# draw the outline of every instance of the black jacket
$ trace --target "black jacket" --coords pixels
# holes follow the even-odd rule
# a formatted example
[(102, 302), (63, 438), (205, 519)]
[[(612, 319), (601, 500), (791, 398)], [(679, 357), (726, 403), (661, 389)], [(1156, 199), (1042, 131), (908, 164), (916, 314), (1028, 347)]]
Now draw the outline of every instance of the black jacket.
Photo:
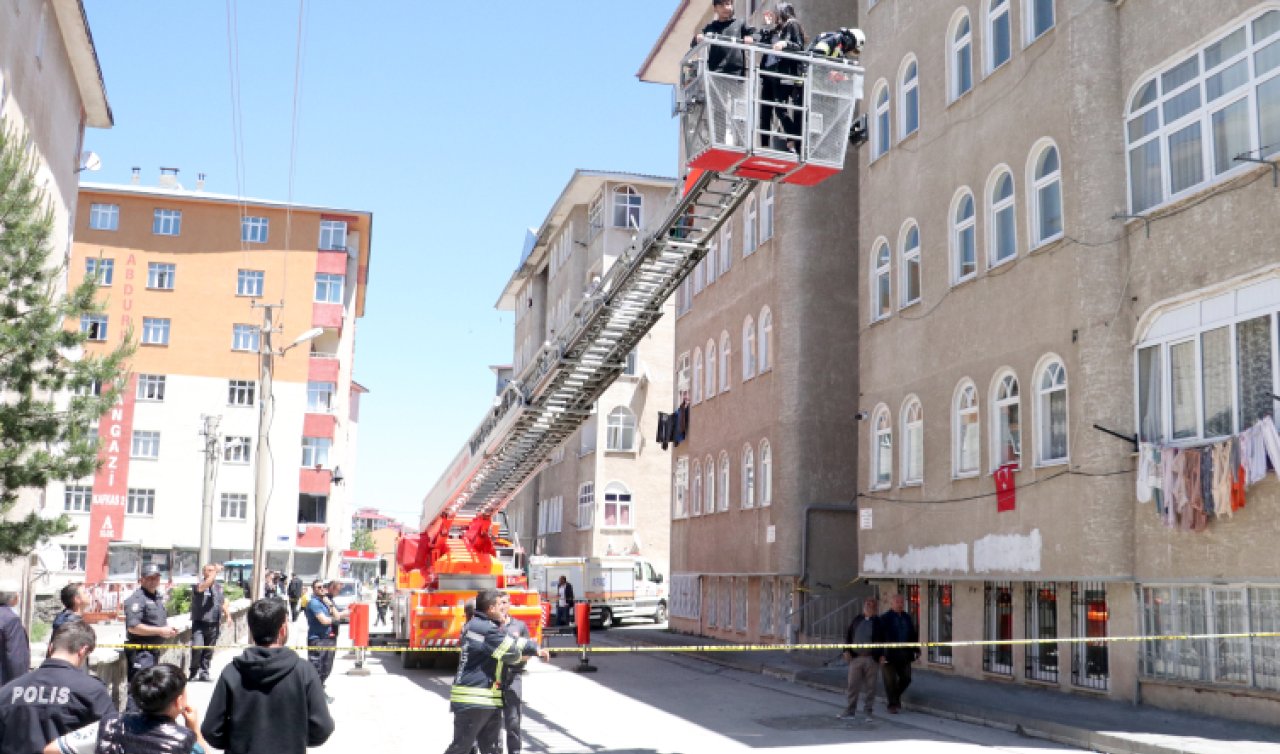
[[(845, 635), (845, 644), (854, 644), (856, 631), (863, 622), (869, 619), (872, 623), (872, 636), (870, 643), (881, 643), (885, 641), (881, 620), (878, 615), (867, 618), (864, 614), (858, 614), (847, 628)], [(880, 649), (862, 650), (844, 650), (855, 657), (870, 656), (878, 660), (884, 655), (884, 650)]]
[[(904, 611), (900, 613), (890, 610), (879, 617), (885, 643), (917, 643), (919, 639), (918, 629), (914, 620), (910, 614)], [(919, 648), (893, 648), (886, 650), (887, 662), (896, 663), (910, 663), (919, 657)]]
[[(745, 59), (743, 51), (721, 47), (712, 47), (708, 52), (708, 68), (714, 72), (742, 76), (745, 72)], [(712, 34), (742, 42), (744, 38), (755, 34), (755, 30), (748, 26), (741, 20), (735, 18), (728, 21), (713, 20), (704, 27), (701, 33), (705, 35)], [(690, 47), (697, 44), (696, 36)]]
[(484, 614), (477, 613), (465, 625), (461, 640), (461, 652), (458, 669), (450, 693), (451, 709), (454, 713), (471, 709), (500, 708), (503, 704), (503, 693), (500, 687), (504, 664), (520, 662), (524, 657), (537, 654), (538, 646), (532, 640), (509, 635), (505, 630)]
[(192, 588), (190, 614), (192, 623), (220, 623), (223, 617), (224, 605), (223, 585), (215, 581), (209, 589), (202, 591)]
[(122, 717), (108, 719), (99, 724), (97, 754), (190, 754), (197, 742), (194, 732), (168, 718), (142, 714), (128, 714)]
[[(796, 53), (804, 51), (806, 42), (800, 22), (793, 18), (781, 25), (762, 33), (759, 41), (771, 47), (779, 41), (785, 43), (783, 51)], [(786, 74), (795, 75), (799, 73), (801, 63), (773, 55), (765, 54), (761, 66), (766, 69), (779, 71)]]
[(224, 669), (215, 688), (200, 730), (210, 745), (225, 750), (227, 754), (247, 754), (251, 752), (269, 752), (273, 754), (303, 754), (307, 748), (325, 744), (336, 726), (329, 712), (320, 678), (312, 665), (289, 648), (250, 647)]
[(17, 613), (9, 606), (0, 606), (0, 685), (7, 684), (30, 671), (30, 650), (28, 636)]
[(35, 754), (42, 751), (48, 742), (103, 718), (115, 717), (117, 712), (107, 689), (102, 682), (62, 660), (48, 659), (40, 667), (0, 688), (0, 750), (6, 754)]

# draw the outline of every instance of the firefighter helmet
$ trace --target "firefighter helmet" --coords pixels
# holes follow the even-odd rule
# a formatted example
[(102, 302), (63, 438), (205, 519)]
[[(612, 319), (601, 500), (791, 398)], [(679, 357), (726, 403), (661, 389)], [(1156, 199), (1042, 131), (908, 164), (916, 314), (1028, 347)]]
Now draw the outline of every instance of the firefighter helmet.
[(866, 36), (859, 28), (840, 28), (842, 46), (846, 53), (860, 54), (866, 42)]

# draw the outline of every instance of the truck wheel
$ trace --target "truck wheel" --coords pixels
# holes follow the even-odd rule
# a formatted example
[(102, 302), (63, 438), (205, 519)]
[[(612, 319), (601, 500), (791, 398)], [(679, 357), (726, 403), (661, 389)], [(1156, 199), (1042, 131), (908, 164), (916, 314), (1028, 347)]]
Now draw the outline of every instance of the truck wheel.
[(422, 653), (410, 651), (406, 649), (400, 653), (402, 667), (407, 670), (415, 669), (419, 667), (420, 660)]
[(668, 618), (668, 611), (665, 603), (660, 603), (657, 608), (653, 616), (653, 620), (655, 624), (665, 623)]
[(615, 619), (610, 608), (603, 608), (602, 610), (600, 624), (602, 628), (607, 629), (615, 625)]

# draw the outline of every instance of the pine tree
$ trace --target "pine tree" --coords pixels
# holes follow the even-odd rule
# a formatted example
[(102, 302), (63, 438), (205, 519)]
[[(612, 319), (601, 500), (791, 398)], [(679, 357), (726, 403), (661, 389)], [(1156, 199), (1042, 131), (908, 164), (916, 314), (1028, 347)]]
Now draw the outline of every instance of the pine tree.
[(124, 374), (123, 362), (132, 351), (130, 336), (112, 352), (100, 358), (83, 354), (82, 345), (87, 337), (78, 326), (82, 316), (99, 312), (95, 282), (88, 277), (62, 294), (63, 267), (51, 263), (54, 216), (44, 191), (38, 186), (35, 161), (24, 153), (27, 139), (0, 121), (0, 558), (9, 559), (31, 553), (40, 542), (75, 529), (65, 515), (47, 519), (33, 513), (14, 521), (10, 515), (21, 489), (42, 489), (53, 480), (73, 480), (91, 475), (98, 465), (98, 440), (94, 425), (118, 397)]

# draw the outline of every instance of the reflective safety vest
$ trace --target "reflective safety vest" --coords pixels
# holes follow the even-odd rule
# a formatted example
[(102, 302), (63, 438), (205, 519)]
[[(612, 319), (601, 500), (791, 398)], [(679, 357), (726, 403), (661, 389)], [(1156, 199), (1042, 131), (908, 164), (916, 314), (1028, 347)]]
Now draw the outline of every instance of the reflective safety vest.
[(537, 644), (529, 639), (510, 636), (497, 624), (484, 615), (476, 614), (464, 627), (461, 639), (461, 653), (458, 670), (450, 692), (451, 710), (455, 712), (475, 708), (500, 708), (502, 704), (502, 690), (500, 684), (503, 665), (518, 662), (522, 657), (538, 653)]

